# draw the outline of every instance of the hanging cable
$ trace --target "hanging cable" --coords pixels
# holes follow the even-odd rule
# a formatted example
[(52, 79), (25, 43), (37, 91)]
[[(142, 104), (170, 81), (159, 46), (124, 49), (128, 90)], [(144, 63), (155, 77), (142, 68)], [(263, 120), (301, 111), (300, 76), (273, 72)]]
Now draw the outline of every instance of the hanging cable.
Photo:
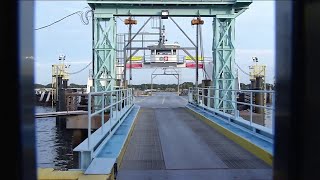
[(89, 13), (93, 11), (91, 10), (91, 9), (84, 12), (81, 11), (77, 14), (79, 15), (81, 20), (84, 25), (88, 25), (89, 23)]
[(92, 61), (83, 68), (75, 72), (69, 73), (67, 71), (67, 74), (71, 75), (76, 74), (81, 72), (87, 68), (92, 64)]
[(60, 71), (65, 73), (69, 75), (71, 75), (76, 74), (81, 72), (87, 68), (88, 68), (91, 63), (92, 65), (92, 61), (83, 68), (75, 72), (70, 72), (72, 73), (66, 72), (62, 69), (59, 69), (61, 68), (57, 66), (57, 67), (59, 70)]
[(249, 76), (252, 76), (246, 72), (241, 68), (240, 67), (235, 61), (236, 66), (245, 74)]
[[(236, 66), (245, 74), (249, 76), (252, 76), (246, 72), (241, 68), (240, 67), (235, 61)], [(260, 75), (264, 70), (264, 69), (260, 71), (257, 75)]]
[(71, 16), (77, 14), (80, 16), (80, 19), (84, 25), (88, 25), (89, 24), (89, 20), (88, 16), (89, 17), (88, 15), (91, 11), (92, 13), (92, 10), (88, 10), (85, 12), (81, 11), (77, 11), (66, 16), (58, 20), (57, 20), (50, 24), (43, 26), (39, 28), (34, 29), (37, 30), (38, 30), (46, 28), (51, 26)]

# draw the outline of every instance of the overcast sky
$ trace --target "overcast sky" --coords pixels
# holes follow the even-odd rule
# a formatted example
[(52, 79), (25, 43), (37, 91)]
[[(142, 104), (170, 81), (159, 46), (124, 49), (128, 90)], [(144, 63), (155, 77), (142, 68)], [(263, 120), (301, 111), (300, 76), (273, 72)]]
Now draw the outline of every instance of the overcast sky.
[[(35, 31), (35, 83), (46, 84), (51, 83), (51, 65), (59, 63), (58, 60), (60, 54), (66, 55), (66, 61), (70, 66), (69, 72), (77, 72), (86, 66), (92, 59), (92, 25), (90, 20), (89, 25), (84, 25), (77, 14), (47, 28)], [(246, 11), (236, 19), (236, 61), (243, 71), (248, 72), (254, 56), (258, 57), (261, 63), (267, 65), (267, 74), (266, 81), (272, 84), (274, 80), (275, 50), (275, 1), (254, 1)], [(88, 6), (86, 1), (41, 1), (37, 0), (35, 10), (35, 28), (42, 27), (76, 11), (83, 10)], [(191, 46), (188, 40), (177, 28), (170, 20), (164, 20), (168, 42), (178, 42), (183, 46)], [(204, 18), (205, 23), (202, 28), (204, 53), (206, 57), (212, 57), (212, 18)], [(132, 84), (150, 83), (150, 75), (153, 69), (137, 69), (133, 71), (133, 77)], [(191, 38), (195, 40), (195, 27), (191, 27), (190, 22), (192, 18), (176, 18), (176, 20)], [(91, 66), (79, 73), (70, 76), (70, 83), (86, 84)], [(188, 81), (195, 82), (195, 69), (181, 69), (181, 82)], [(176, 78), (169, 76), (163, 76), (155, 78), (154, 83), (176, 83)], [(123, 33), (128, 32), (128, 28), (118, 19), (118, 32)], [(249, 76), (239, 70), (240, 81), (244, 83), (249, 83)], [(133, 27), (133, 33), (143, 24), (146, 18), (136, 18), (139, 24)], [(151, 32), (151, 22), (145, 27), (145, 31)], [(202, 77), (202, 73), (200, 73), (200, 81)]]

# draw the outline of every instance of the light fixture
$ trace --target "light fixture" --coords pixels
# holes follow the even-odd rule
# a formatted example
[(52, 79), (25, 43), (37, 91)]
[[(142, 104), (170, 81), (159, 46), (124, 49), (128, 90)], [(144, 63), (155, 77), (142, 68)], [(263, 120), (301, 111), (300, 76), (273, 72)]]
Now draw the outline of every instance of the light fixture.
[(169, 11), (167, 10), (162, 10), (161, 13), (161, 19), (168, 19), (169, 13)]
[(252, 58), (254, 62), (258, 62), (258, 58), (256, 57), (252, 57)]
[(64, 61), (66, 56), (64, 55), (60, 55), (59, 57), (59, 61), (60, 60)]

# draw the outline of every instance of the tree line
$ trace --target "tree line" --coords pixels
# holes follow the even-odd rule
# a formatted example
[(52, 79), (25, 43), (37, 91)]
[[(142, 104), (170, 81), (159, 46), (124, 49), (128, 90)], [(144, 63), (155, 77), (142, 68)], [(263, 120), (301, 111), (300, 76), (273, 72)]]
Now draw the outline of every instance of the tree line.
[[(153, 89), (165, 90), (168, 88), (178, 89), (177, 88), (177, 84), (153, 84)], [(143, 90), (151, 89), (151, 84), (140, 84), (138, 85), (129, 85), (130, 88), (133, 88)], [(185, 82), (181, 84), (180, 85), (180, 89), (189, 89), (190, 87), (194, 87), (194, 83), (192, 82)], [(73, 83), (71, 83), (67, 86), (70, 88), (85, 88), (88, 86), (86, 85), (81, 85)], [(46, 85), (40, 84), (35, 84), (35, 88), (51, 88), (52, 86), (52, 84), (50, 83)], [(250, 89), (251, 85), (249, 84), (240, 83), (240, 87), (242, 90), (246, 90)], [(266, 86), (270, 85), (272, 90), (274, 90), (274, 85), (272, 84), (268, 84), (267, 82)], [(202, 87), (202, 85), (200, 82), (199, 87)]]
[[(52, 83), (50, 83), (46, 85), (40, 84), (34, 84), (34, 88), (52, 88)], [(68, 86), (68, 88), (85, 88), (88, 86), (86, 85), (81, 85), (73, 83), (70, 83)]]
[[(153, 89), (164, 90), (168, 89), (169, 88), (177, 89), (177, 84), (153, 84)], [(130, 88), (136, 88), (134, 89), (144, 90), (151, 89), (151, 84), (141, 84), (137, 85), (129, 85)], [(193, 87), (193, 83), (191, 82), (185, 82), (181, 84), (180, 85), (180, 89), (188, 89), (189, 87)]]

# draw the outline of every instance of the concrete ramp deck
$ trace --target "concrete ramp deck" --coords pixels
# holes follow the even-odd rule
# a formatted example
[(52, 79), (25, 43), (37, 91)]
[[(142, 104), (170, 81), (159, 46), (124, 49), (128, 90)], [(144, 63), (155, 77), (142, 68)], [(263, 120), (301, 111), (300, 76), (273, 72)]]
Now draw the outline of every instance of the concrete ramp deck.
[(158, 93), (151, 97), (136, 98), (137, 104), (141, 106), (140, 115), (136, 120), (136, 124), (126, 150), (117, 175), (117, 179), (121, 180), (132, 179), (181, 179), (185, 180), (200, 179), (272, 179), (272, 168), (267, 164), (237, 144), (218, 132), (214, 129), (198, 119), (186, 110), (185, 106), (187, 102), (184, 98), (172, 94)]

